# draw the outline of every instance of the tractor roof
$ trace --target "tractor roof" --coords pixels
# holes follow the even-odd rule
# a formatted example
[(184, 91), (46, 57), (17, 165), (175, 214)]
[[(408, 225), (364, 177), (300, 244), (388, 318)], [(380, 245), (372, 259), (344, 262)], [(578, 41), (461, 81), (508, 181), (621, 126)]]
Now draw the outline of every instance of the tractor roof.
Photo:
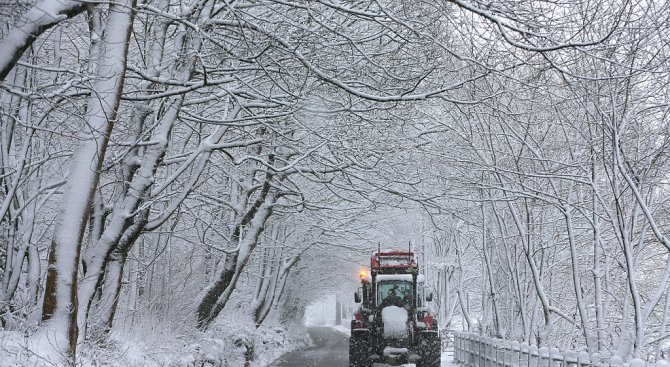
[(415, 257), (413, 252), (403, 251), (389, 251), (387, 252), (378, 252), (374, 253), (371, 259), (371, 272), (378, 274), (396, 274), (413, 273), (418, 272), (418, 268)]

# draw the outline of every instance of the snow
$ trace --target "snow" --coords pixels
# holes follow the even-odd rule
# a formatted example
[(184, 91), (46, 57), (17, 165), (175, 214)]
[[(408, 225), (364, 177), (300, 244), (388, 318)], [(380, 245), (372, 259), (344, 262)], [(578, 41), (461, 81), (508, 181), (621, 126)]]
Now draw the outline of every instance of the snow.
[(391, 338), (400, 339), (408, 337), (407, 326), (408, 315), (407, 311), (403, 308), (395, 306), (387, 306), (382, 311), (382, 319), (384, 326), (384, 338)]
[(447, 351), (442, 351), (441, 356), (441, 367), (453, 367), (459, 365), (453, 361), (453, 346), (446, 350)]
[(351, 336), (351, 328), (344, 325), (334, 325), (336, 326), (332, 326), (332, 327), (334, 330), (347, 336)]
[[(227, 321), (226, 325), (218, 324), (205, 333), (194, 330), (176, 330), (154, 325), (146, 325), (130, 330), (117, 330), (112, 333), (109, 340), (101, 344), (83, 343), (78, 348), (78, 366), (137, 367), (150, 367), (233, 366), (245, 366), (247, 356), (252, 356), (253, 360), (248, 362), (248, 367), (265, 367), (282, 355), (308, 345), (310, 341), (304, 329), (287, 330), (277, 326), (263, 326), (257, 329), (253, 326), (241, 326)], [(37, 350), (33, 344), (35, 339), (27, 339), (22, 332), (0, 330), (0, 367), (21, 367), (51, 365), (46, 362), (50, 357), (36, 354), (30, 350)]]
[(32, 38), (34, 38), (50, 26), (55, 24), (67, 18), (64, 13), (80, 6), (77, 2), (60, 0), (56, 1), (41, 0), (19, 19), (13, 28), (4, 37), (0, 43), (0, 49), (4, 50), (0, 54), (0, 73), (5, 72), (9, 72), (20, 54), (23, 47), (30, 44)]
[(20, 358), (26, 349), (25, 339), (20, 332), (10, 331), (0, 331), (0, 367), (8, 367), (17, 365), (16, 361)]
[(68, 347), (67, 320), (61, 317), (57, 318), (54, 317), (43, 323), (36, 332), (30, 339), (18, 340), (12, 341), (23, 346), (23, 350), (17, 355), (26, 357), (30, 360), (36, 359), (38, 360), (46, 360), (57, 364), (66, 363), (66, 358), (62, 351), (66, 351)]

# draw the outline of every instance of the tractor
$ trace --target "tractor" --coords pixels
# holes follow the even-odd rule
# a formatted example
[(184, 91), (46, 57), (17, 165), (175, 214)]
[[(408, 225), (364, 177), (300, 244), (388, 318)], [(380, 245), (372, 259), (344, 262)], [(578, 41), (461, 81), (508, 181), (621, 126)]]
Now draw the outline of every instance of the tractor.
[(413, 364), (417, 367), (439, 367), (441, 359), (441, 343), (439, 335), (437, 319), (426, 304), (434, 297), (425, 283), (423, 274), (419, 274), (419, 270), (413, 251), (377, 251), (371, 258), (369, 273), (366, 269), (359, 273), (361, 286), (354, 295), (355, 302), (360, 305), (351, 322), (351, 336), (349, 342), (349, 367), (372, 367), (376, 365), (398, 365)]

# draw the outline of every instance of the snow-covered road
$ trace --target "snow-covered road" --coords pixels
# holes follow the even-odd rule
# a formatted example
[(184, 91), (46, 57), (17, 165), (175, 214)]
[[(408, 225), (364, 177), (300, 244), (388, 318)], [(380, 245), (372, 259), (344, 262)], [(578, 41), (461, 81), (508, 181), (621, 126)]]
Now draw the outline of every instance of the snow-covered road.
[(313, 346), (287, 354), (270, 366), (272, 367), (348, 367), (348, 338), (344, 335), (327, 326), (319, 327), (315, 326), (309, 328), (308, 331), (314, 343)]
[[(312, 346), (285, 355), (269, 366), (271, 367), (348, 367), (348, 336), (343, 331), (338, 331), (331, 326), (310, 326), (308, 331), (314, 343)], [(442, 363), (442, 367), (451, 367), (451, 353), (443, 353)]]

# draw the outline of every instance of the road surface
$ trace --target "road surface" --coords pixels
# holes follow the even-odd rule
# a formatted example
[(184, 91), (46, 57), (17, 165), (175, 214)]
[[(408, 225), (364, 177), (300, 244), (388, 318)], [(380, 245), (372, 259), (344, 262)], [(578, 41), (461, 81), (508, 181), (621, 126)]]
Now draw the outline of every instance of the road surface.
[(311, 347), (286, 354), (278, 360), (273, 363), (270, 367), (348, 367), (348, 338), (344, 335), (336, 331), (331, 327), (310, 327), (308, 331), (314, 343)]
[[(314, 342), (313, 346), (293, 352), (287, 354), (275, 361), (270, 367), (349, 367), (349, 338), (343, 334), (334, 330), (331, 326), (312, 326), (307, 329)], [(442, 352), (442, 367), (453, 367), (453, 363), (449, 362), (453, 359), (453, 351)], [(375, 367), (389, 366), (387, 364), (376, 363)]]

